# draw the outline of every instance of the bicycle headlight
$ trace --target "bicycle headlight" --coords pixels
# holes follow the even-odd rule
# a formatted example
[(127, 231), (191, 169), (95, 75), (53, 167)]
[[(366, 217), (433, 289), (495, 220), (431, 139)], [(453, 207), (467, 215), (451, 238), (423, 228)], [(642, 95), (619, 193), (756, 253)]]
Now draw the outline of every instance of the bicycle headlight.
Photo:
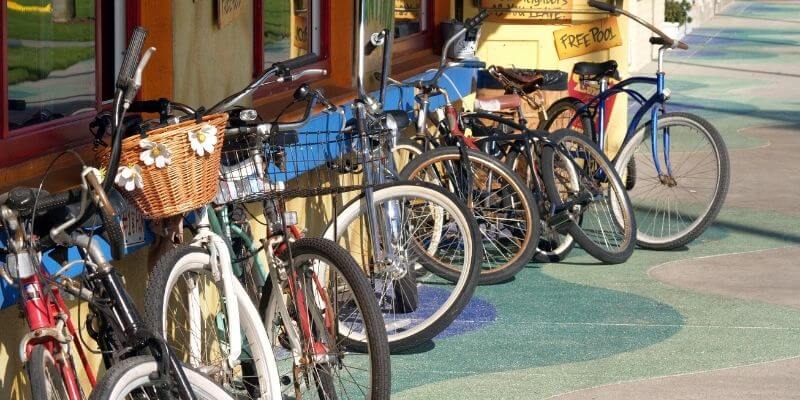
[(255, 110), (251, 109), (242, 109), (239, 113), (239, 120), (249, 122), (257, 120), (258, 114)]

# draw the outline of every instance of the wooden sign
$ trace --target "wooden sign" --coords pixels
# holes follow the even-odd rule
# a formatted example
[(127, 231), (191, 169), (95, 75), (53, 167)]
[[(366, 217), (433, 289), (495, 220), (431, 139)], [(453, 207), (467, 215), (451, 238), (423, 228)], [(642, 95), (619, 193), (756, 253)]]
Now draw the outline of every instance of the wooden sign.
[(569, 12), (573, 7), (573, 0), (481, 0), (481, 8), (489, 9), (491, 13), (489, 17), (489, 21), (513, 21), (518, 22), (529, 20), (570, 21), (572, 17)]
[(419, 18), (419, 14), (422, 10), (422, 0), (394, 0), (394, 18), (402, 20), (415, 20)]
[(244, 0), (216, 0), (217, 6), (218, 24), (220, 28), (224, 27), (236, 19), (241, 13), (244, 6)]
[(293, 38), (293, 44), (296, 48), (308, 51), (309, 49), (309, 42), (308, 44), (309, 32), (307, 12), (302, 12), (300, 13), (296, 12), (294, 16), (294, 31), (292, 36)]
[(622, 45), (622, 37), (618, 26), (616, 17), (609, 17), (582, 24), (574, 25), (560, 30), (554, 31), (555, 44), (559, 59), (571, 58), (601, 50), (612, 48)]

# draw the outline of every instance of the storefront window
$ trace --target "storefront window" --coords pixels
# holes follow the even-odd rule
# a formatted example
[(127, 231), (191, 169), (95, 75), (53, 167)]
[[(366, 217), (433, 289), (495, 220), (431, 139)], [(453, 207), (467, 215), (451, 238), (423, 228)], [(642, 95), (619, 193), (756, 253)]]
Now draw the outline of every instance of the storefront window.
[(276, 62), (299, 56), (313, 51), (319, 54), (319, 0), (263, 0), (262, 10), (263, 38), (263, 67), (268, 67)]
[(96, 102), (95, 90), (96, 84), (95, 43), (95, 0), (18, 0), (7, 4), (7, 60), (9, 129), (16, 129), (88, 111), (94, 111)]
[(394, 16), (395, 24), (395, 38), (401, 38), (425, 31), (427, 30), (426, 22), (427, 20), (426, 12), (427, 8), (427, 0), (395, 0)]

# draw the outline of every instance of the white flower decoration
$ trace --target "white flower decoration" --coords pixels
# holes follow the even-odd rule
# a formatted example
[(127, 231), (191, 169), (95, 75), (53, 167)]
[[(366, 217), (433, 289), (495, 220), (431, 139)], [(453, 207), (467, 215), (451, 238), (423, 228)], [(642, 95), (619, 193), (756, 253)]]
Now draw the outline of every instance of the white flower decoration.
[(216, 135), (217, 131), (215, 127), (208, 124), (204, 124), (199, 131), (190, 131), (188, 135), (191, 146), (198, 156), (204, 156), (202, 155), (213, 153), (217, 139)]
[(165, 145), (142, 139), (139, 143), (140, 147), (144, 149), (140, 154), (140, 160), (144, 162), (148, 166), (155, 164), (157, 168), (163, 168), (167, 165), (171, 164), (171, 153)]
[(136, 165), (132, 165), (130, 166), (121, 166), (119, 169), (114, 181), (119, 187), (124, 187), (126, 191), (132, 191), (136, 189), (143, 189), (143, 181), (140, 167)]

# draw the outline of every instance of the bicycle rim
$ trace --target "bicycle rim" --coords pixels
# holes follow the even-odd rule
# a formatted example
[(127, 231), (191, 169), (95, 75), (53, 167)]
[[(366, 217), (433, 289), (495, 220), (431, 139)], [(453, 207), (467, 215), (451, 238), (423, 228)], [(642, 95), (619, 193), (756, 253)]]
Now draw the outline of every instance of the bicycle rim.
[[(263, 309), (264, 320), (276, 357), (279, 373), (285, 383), (283, 393), (286, 398), (323, 399), (333, 398), (352, 399), (381, 398), (388, 395), (388, 371), (388, 348), (378, 349), (381, 341), (376, 335), (386, 335), (378, 321), (368, 321), (367, 318), (380, 318), (377, 308), (371, 307), (374, 316), (365, 316), (365, 310), (369, 310), (370, 292), (365, 285), (361, 292), (355, 290), (339, 269), (336, 262), (314, 250), (303, 249), (302, 245), (292, 249), (292, 265), (287, 272), (288, 279), (277, 292), (271, 283), (268, 290), (269, 300)], [(351, 336), (367, 344), (365, 352), (352, 351), (348, 344)], [(281, 312), (284, 305), (291, 319), (286, 322)], [(298, 357), (303, 359), (307, 362), (298, 362)], [(290, 290), (289, 279), (293, 282)]]
[[(376, 187), (373, 205), (368, 205), (363, 196), (350, 203), (337, 217), (335, 237), (333, 224), (326, 230), (325, 237), (336, 241), (350, 252), (371, 281), (382, 312), (390, 346), (394, 350), (415, 346), (431, 338), (446, 328), (466, 305), (474, 290), (479, 271), (480, 251), (475, 242), (474, 219), (470, 222), (466, 213), (449, 193), (422, 182), (409, 182)], [(379, 210), (392, 201), (399, 205), (396, 221), (402, 228), (393, 246), (396, 256), (383, 265), (376, 265), (372, 260), (372, 242), (369, 238), (365, 220), (366, 206), (372, 206)], [(419, 263), (429, 269), (433, 263), (438, 267), (446, 265), (449, 270), (458, 271), (458, 279), (451, 282), (434, 273), (413, 274)]]
[[(636, 173), (633, 187), (628, 191), (638, 224), (637, 239), (640, 245), (661, 248), (672, 248), (681, 246), (697, 237), (715, 217), (721, 207), (727, 190), (728, 176), (728, 160), (722, 139), (697, 117), (684, 114), (667, 114), (659, 119), (656, 141), (658, 161), (662, 171), (661, 177), (657, 172), (652, 150), (653, 140), (648, 124), (639, 129), (621, 151), (615, 163), (620, 174), (624, 176), (629, 169), (628, 165), (633, 161)], [(669, 158), (672, 173), (670, 178), (666, 176), (665, 133), (669, 136)]]

